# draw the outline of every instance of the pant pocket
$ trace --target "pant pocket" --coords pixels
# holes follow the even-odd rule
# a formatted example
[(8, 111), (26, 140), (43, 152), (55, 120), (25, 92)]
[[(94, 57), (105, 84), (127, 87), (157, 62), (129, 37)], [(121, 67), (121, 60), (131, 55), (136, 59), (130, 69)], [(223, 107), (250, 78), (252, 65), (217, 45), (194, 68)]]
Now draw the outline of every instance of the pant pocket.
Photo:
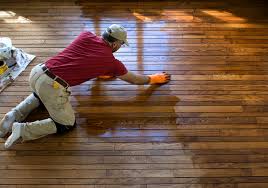
[(62, 89), (58, 96), (56, 98), (57, 103), (56, 106), (58, 108), (64, 108), (66, 103), (69, 103), (69, 98), (70, 94), (67, 90), (66, 92), (65, 89)]
[(59, 96), (57, 99), (59, 105), (63, 105), (67, 103), (68, 101), (68, 96)]

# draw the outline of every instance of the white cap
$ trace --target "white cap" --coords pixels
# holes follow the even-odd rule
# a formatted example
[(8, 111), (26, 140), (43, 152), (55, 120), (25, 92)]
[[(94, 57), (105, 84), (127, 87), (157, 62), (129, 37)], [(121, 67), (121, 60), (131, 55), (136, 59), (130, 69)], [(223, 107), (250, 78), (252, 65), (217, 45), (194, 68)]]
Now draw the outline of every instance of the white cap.
[(123, 41), (128, 47), (129, 45), (129, 44), (127, 40), (127, 33), (126, 29), (122, 26), (117, 24), (113, 24), (107, 28), (106, 31), (108, 34), (109, 32), (109, 35), (116, 39)]

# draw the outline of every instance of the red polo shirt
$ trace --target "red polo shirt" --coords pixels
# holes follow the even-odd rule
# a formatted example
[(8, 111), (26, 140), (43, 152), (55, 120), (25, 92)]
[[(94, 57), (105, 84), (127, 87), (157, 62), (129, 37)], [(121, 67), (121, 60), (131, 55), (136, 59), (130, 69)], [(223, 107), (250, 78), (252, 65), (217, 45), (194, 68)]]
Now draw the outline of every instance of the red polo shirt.
[(116, 76), (120, 76), (126, 74), (127, 70), (123, 64), (113, 56), (112, 50), (101, 38), (90, 32), (86, 31), (81, 33), (72, 43), (61, 52), (47, 61), (45, 64), (51, 72), (58, 76), (67, 82), (71, 86), (78, 85), (93, 78), (103, 75)]

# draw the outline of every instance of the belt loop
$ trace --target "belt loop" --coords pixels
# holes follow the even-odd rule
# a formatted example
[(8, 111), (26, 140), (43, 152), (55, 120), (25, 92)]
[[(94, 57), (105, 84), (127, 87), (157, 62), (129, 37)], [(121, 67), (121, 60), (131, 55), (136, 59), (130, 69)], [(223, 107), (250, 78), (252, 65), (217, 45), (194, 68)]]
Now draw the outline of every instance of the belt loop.
[[(43, 72), (46, 73), (48, 70), (49, 69), (45, 66), (44, 65), (42, 68)], [(46, 70), (43, 70), (43, 68), (44, 67), (44, 69)]]
[(54, 77), (53, 81), (57, 81), (55, 80), (59, 77), (55, 75), (55, 79)]
[(68, 83), (65, 84), (68, 86), (64, 87), (66, 90), (66, 92), (69, 87), (70, 87)]

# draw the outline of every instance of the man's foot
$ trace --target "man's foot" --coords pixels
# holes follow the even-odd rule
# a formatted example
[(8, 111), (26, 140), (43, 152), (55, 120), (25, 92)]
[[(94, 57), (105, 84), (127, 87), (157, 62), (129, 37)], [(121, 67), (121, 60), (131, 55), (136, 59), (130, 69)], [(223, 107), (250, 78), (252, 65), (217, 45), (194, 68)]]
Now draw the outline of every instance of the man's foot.
[(12, 127), (12, 125), (15, 121), (15, 116), (13, 111), (9, 112), (3, 117), (3, 118), (0, 122), (0, 137), (4, 137), (7, 133), (11, 131)]
[(21, 136), (21, 132), (23, 124), (24, 123), (20, 123), (14, 122), (16, 123), (13, 123), (12, 129), (12, 133), (8, 138), (5, 143), (5, 148), (7, 149), (11, 147)]

